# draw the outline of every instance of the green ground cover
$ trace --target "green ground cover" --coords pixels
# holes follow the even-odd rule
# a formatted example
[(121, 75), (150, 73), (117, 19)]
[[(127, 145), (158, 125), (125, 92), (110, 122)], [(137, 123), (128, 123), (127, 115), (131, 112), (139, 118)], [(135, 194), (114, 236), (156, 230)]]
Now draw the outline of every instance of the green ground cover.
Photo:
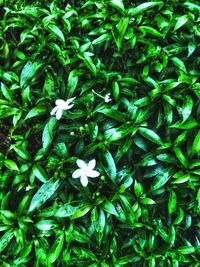
[(200, 6), (198, 1), (188, 0), (145, 1), (139, 0), (90, 0), (80, 1), (48, 0), (39, 1), (18, 0), (0, 2), (0, 267), (63, 267), (67, 266), (78, 267), (199, 267), (200, 241), (199, 221), (200, 205), (200, 50)]

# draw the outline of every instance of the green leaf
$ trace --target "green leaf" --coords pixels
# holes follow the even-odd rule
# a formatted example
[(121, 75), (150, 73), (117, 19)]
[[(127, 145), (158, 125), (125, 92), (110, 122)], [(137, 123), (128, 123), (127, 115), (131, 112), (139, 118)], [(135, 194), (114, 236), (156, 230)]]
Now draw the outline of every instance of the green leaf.
[(157, 155), (156, 158), (161, 161), (164, 162), (168, 163), (177, 164), (177, 161), (173, 155), (168, 153), (164, 153)]
[(184, 122), (180, 121), (182, 120), (176, 122), (176, 123), (170, 126), (170, 128), (184, 129), (185, 130), (191, 129), (197, 126), (199, 124), (192, 118)]
[(200, 12), (200, 6), (197, 4), (187, 1), (186, 2), (185, 1), (183, 5), (191, 11), (195, 11)]
[(126, 84), (134, 85), (139, 83), (135, 78), (131, 77), (123, 77), (125, 78), (121, 78), (117, 80), (119, 82), (123, 85), (128, 85)]
[(175, 25), (174, 30), (175, 31), (182, 27), (188, 20), (188, 15), (184, 15), (180, 17), (179, 17)]
[(159, 83), (149, 76), (146, 77), (145, 75), (143, 78), (146, 83), (150, 86), (156, 89), (157, 89), (158, 92), (162, 91), (161, 90)]
[(35, 163), (32, 168), (33, 173), (40, 181), (44, 183), (47, 182), (48, 178), (48, 176), (45, 171), (39, 164)]
[(78, 79), (77, 72), (78, 71), (74, 70), (69, 73), (67, 88), (68, 88), (68, 96), (69, 98), (72, 97), (76, 88), (78, 83)]
[(57, 143), (54, 148), (54, 149), (56, 153), (59, 157), (67, 158), (69, 154), (68, 153), (67, 147), (65, 143)]
[(183, 209), (182, 208), (178, 208), (177, 212), (177, 216), (173, 223), (175, 225), (179, 225), (183, 220), (185, 215)]
[(60, 40), (61, 42), (65, 43), (65, 38), (63, 33), (58, 26), (54, 25), (56, 24), (49, 23), (47, 27), (46, 27), (49, 32), (54, 36)]
[(144, 190), (144, 189), (141, 183), (138, 183), (137, 180), (135, 180), (134, 185), (134, 192), (137, 198), (138, 197), (141, 195), (142, 195), (142, 194)]
[(127, 29), (129, 22), (129, 18), (125, 17), (124, 17), (122, 18), (121, 18), (119, 22), (116, 26), (118, 32), (116, 37), (115, 35), (116, 46), (117, 45), (119, 51), (121, 48), (123, 39)]
[(42, 141), (44, 152), (46, 152), (52, 143), (55, 133), (55, 129), (57, 124), (57, 121), (55, 117), (51, 117), (50, 119), (45, 126), (43, 132), (42, 137)]
[(174, 57), (171, 59), (174, 65), (184, 72), (187, 73), (187, 72), (184, 62), (180, 59), (176, 57)]
[(31, 157), (29, 153), (26, 148), (22, 147), (20, 147), (15, 145), (13, 146), (12, 146), (16, 153), (23, 159), (29, 161), (31, 161)]
[(190, 180), (190, 174), (185, 174), (185, 175), (179, 178), (172, 182), (172, 184), (181, 184), (186, 182)]
[(103, 156), (106, 162), (106, 171), (108, 175), (111, 179), (113, 181), (115, 181), (117, 171), (116, 168), (115, 162), (112, 155), (109, 151), (110, 150), (105, 149), (103, 152)]
[(165, 169), (156, 176), (153, 181), (151, 187), (151, 191), (155, 191), (160, 188), (167, 183), (170, 178), (171, 177), (173, 173), (173, 169), (169, 168), (170, 169)]
[(8, 87), (4, 84), (2, 82), (0, 83), (1, 87), (1, 91), (5, 98), (9, 101), (13, 101), (13, 97), (10, 89), (8, 89)]
[(58, 188), (60, 184), (60, 182), (59, 180), (55, 181), (54, 178), (51, 178), (51, 179), (42, 185), (37, 191), (34, 195), (31, 201), (28, 211), (31, 212), (32, 212), (39, 208), (55, 193)]
[(123, 184), (120, 185), (120, 193), (122, 193), (128, 188), (132, 185), (133, 181), (132, 177), (130, 176), (129, 176), (124, 180)]
[(180, 82), (172, 82), (170, 83), (166, 86), (165, 91), (169, 91), (175, 88), (182, 83)]
[(50, 263), (54, 263), (56, 261), (60, 254), (62, 250), (64, 244), (64, 240), (65, 238), (64, 233), (62, 233), (56, 237), (55, 241), (48, 254), (47, 258)]
[(108, 3), (109, 4), (119, 11), (123, 14), (125, 11), (124, 5), (122, 0), (109, 0)]
[(150, 205), (155, 204), (155, 201), (150, 198), (143, 197), (145, 198), (141, 198), (140, 200), (143, 205)]
[(191, 246), (181, 246), (183, 247), (179, 247), (177, 250), (179, 253), (185, 255), (186, 254), (190, 254), (195, 252), (195, 247)]
[(117, 121), (122, 122), (126, 122), (126, 115), (124, 113), (120, 112), (119, 111), (112, 108), (113, 107), (109, 108), (108, 108), (104, 106), (101, 107), (96, 109), (96, 113), (97, 112), (101, 113)]
[(56, 221), (54, 220), (47, 220), (43, 219), (41, 220), (35, 224), (35, 226), (38, 230), (43, 231), (48, 231), (53, 229), (53, 227), (54, 229), (56, 225)]
[(183, 153), (179, 147), (175, 147), (174, 150), (174, 151), (176, 155), (176, 156), (182, 165), (186, 168), (188, 167), (188, 161), (186, 157), (185, 157)]
[(199, 130), (196, 135), (193, 142), (192, 147), (192, 153), (195, 154), (199, 153), (200, 151), (200, 130)]
[(25, 120), (38, 116), (44, 115), (45, 114), (47, 110), (47, 106), (45, 105), (41, 105), (41, 104), (37, 106), (32, 108), (28, 113), (26, 117), (25, 116)]
[(185, 122), (189, 117), (192, 112), (193, 106), (193, 100), (191, 96), (190, 95), (186, 95), (185, 97), (184, 95), (184, 100), (183, 104), (182, 111), (183, 122)]
[(14, 171), (19, 171), (19, 169), (17, 165), (14, 161), (9, 159), (5, 159), (4, 162), (4, 164), (9, 170)]
[(118, 82), (113, 82), (112, 87), (113, 96), (116, 102), (118, 100), (120, 92), (119, 86)]
[(187, 57), (190, 57), (196, 49), (197, 47), (197, 45), (195, 41), (192, 40), (188, 42), (188, 53)]
[(110, 135), (106, 137), (108, 138), (107, 141), (109, 143), (111, 143), (119, 140), (130, 134), (133, 135), (135, 134), (137, 130), (135, 126), (132, 126), (128, 123), (122, 125), (118, 128), (113, 128), (111, 134), (108, 134)]
[(0, 241), (0, 252), (1, 252), (7, 247), (14, 235), (14, 232), (12, 231), (8, 231), (10, 232), (7, 232), (3, 235), (1, 236)]
[(29, 83), (35, 76), (41, 68), (43, 65), (43, 63), (39, 62), (34, 62), (28, 61), (23, 68), (20, 76), (20, 84), (21, 88), (22, 88), (26, 86), (30, 84)]
[(146, 143), (144, 139), (138, 135), (139, 136), (135, 136), (133, 139), (134, 143), (141, 149), (144, 151), (147, 151), (148, 150), (147, 147)]
[(170, 190), (168, 204), (168, 212), (170, 216), (176, 211), (177, 207), (177, 196), (175, 192), (176, 191)]
[(106, 34), (103, 34), (97, 38), (92, 41), (93, 46), (94, 45), (97, 45), (103, 43), (105, 41), (110, 39), (110, 34), (108, 33), (104, 33)]
[(72, 216), (78, 208), (79, 207), (75, 207), (67, 203), (66, 203), (57, 210), (54, 216), (56, 217), (63, 218)]
[(147, 10), (156, 6), (159, 6), (160, 9), (164, 4), (163, 1), (158, 1), (156, 2), (149, 2), (143, 3), (136, 7), (131, 9), (129, 9), (128, 13), (130, 16), (134, 16), (140, 14), (138, 13), (142, 13)]
[(165, 36), (157, 30), (152, 27), (148, 26), (140, 26), (139, 25), (138, 30), (145, 34), (147, 33), (151, 35), (159, 38), (163, 38)]
[(102, 205), (103, 210), (110, 214), (114, 215), (118, 217), (118, 214), (114, 206), (110, 201), (107, 200), (106, 199)]
[(7, 108), (0, 107), (0, 119), (3, 119), (11, 116), (15, 114), (19, 111), (17, 108), (5, 107)]
[(90, 71), (91, 69), (91, 71), (95, 76), (97, 74), (97, 70), (95, 65), (92, 60), (90, 56), (88, 56), (85, 52), (83, 58), (83, 59), (86, 66), (87, 66)]
[(8, 71), (3, 74), (3, 79), (7, 81), (8, 82), (13, 83), (17, 82), (18, 84), (19, 80), (18, 75), (15, 73), (11, 71)]
[(162, 144), (162, 140), (161, 139), (156, 133), (149, 129), (143, 127), (139, 127), (138, 129), (138, 133), (140, 134), (149, 140), (157, 144)]
[(44, 82), (43, 90), (48, 93), (49, 96), (51, 96), (51, 95), (54, 90), (54, 81), (53, 76), (49, 73), (47, 73), (47, 75), (45, 79), (45, 84)]
[(70, 219), (73, 220), (80, 218), (87, 214), (92, 208), (92, 206), (90, 205), (84, 205), (84, 206), (76, 210), (73, 215), (72, 215)]
[(148, 166), (153, 166), (157, 164), (157, 162), (154, 157), (153, 155), (149, 155), (145, 156), (139, 163), (139, 166), (147, 167)]
[(117, 261), (117, 263), (120, 265), (116, 265), (116, 267), (127, 266), (127, 264), (132, 263), (139, 262), (141, 259), (141, 257), (137, 255), (135, 256), (132, 254), (128, 255), (127, 255), (120, 257)]

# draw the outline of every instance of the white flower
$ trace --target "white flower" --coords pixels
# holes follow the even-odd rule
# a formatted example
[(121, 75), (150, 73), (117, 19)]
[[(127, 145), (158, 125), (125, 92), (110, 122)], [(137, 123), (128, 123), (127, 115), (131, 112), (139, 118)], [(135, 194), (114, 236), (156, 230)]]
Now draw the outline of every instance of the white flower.
[(104, 100), (106, 103), (110, 102), (112, 100), (110, 96), (112, 95), (109, 93), (105, 95)]
[(56, 113), (56, 119), (59, 120), (61, 119), (63, 110), (67, 110), (72, 108), (75, 105), (73, 104), (69, 104), (77, 97), (72, 97), (74, 98), (70, 98), (66, 101), (65, 101), (61, 99), (56, 100), (55, 105), (56, 103), (56, 107), (54, 107), (50, 114), (53, 115)]
[(82, 160), (78, 159), (76, 162), (79, 168), (79, 169), (73, 172), (72, 177), (75, 178), (79, 178), (80, 176), (80, 180), (83, 186), (86, 187), (88, 183), (88, 177), (90, 177), (94, 178), (99, 176), (101, 174), (97, 171), (93, 170), (96, 164), (96, 160), (94, 159), (90, 161), (89, 162), (88, 164), (86, 163)]

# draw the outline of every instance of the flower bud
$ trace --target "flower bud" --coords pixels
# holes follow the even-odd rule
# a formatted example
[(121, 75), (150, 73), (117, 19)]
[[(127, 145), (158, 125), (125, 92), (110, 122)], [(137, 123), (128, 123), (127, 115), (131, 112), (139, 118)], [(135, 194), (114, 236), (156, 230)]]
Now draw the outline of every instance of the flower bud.
[(105, 181), (105, 176), (103, 175), (99, 178), (103, 181)]
[(100, 196), (100, 192), (96, 192), (96, 195), (97, 197)]

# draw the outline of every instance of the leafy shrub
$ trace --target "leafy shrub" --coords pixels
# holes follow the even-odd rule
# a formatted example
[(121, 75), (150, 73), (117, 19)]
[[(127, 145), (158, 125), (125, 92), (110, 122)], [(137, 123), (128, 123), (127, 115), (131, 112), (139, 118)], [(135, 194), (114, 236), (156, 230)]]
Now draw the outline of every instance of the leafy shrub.
[(199, 126), (200, 104), (199, 56), (200, 18), (200, 7), (197, 1), (189, 0), (148, 1), (96, 0), (80, 1), (24, 1), (0, 1), (1, 12), (0, 31), (1, 86), (0, 97), (0, 189), (0, 232), (0, 267), (25, 266), (85, 266), (89, 267), (154, 266), (199, 266), (199, 225), (198, 218), (200, 207), (199, 177), (200, 173), (200, 130)]

